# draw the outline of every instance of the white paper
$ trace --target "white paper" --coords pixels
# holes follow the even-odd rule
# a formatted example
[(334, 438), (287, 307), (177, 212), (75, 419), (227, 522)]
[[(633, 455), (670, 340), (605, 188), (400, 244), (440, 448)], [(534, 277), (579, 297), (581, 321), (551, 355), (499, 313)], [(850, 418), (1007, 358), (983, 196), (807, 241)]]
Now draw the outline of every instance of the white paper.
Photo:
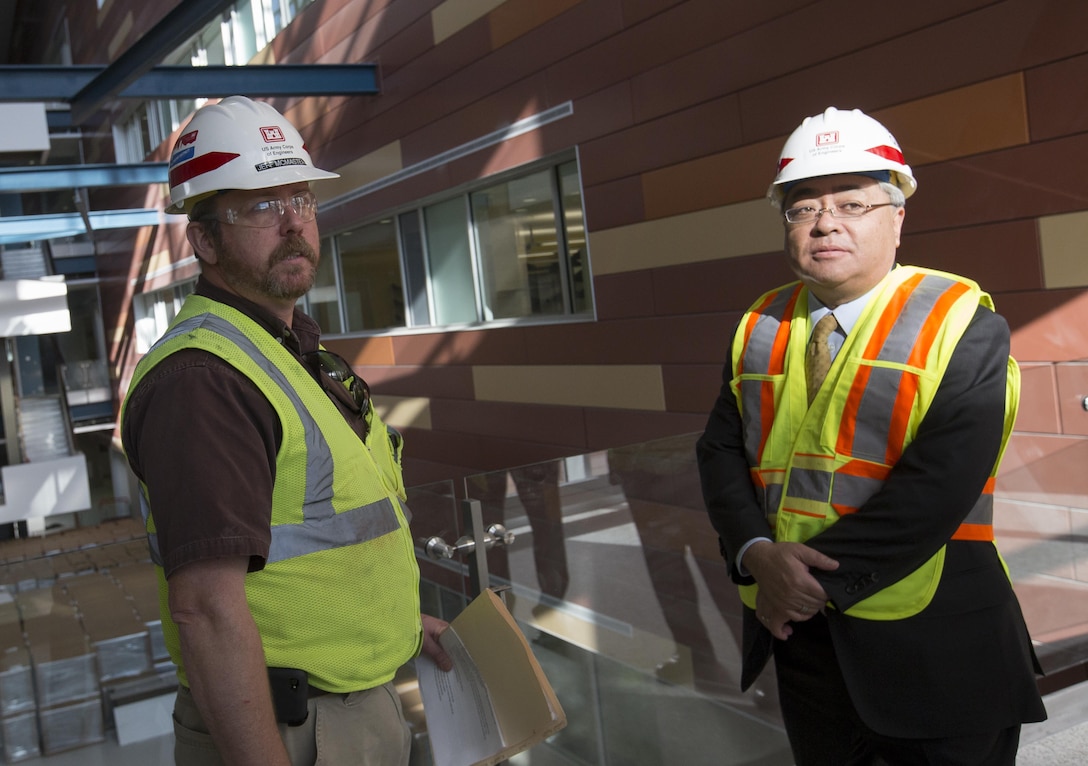
[(504, 745), (489, 695), (476, 665), (453, 629), (447, 629), (441, 636), (441, 644), (453, 662), (453, 669), (445, 673), (428, 656), (421, 654), (416, 659), (416, 669), (435, 766), (470, 766), (491, 756), (502, 749)]

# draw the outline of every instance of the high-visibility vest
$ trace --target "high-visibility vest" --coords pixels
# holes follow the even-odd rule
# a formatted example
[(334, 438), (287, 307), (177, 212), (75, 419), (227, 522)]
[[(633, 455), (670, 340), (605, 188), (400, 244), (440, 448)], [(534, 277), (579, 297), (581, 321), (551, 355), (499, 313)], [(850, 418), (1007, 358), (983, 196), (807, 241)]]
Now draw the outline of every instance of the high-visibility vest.
[[(374, 411), (365, 446), (309, 371), (265, 329), (234, 308), (198, 295), (190, 295), (169, 330), (137, 365), (130, 391), (166, 356), (182, 349), (201, 349), (215, 354), (254, 382), (268, 400), (281, 421), (283, 438), (277, 455), (271, 514), (271, 545), (265, 568), (245, 576), (246, 598), (261, 636), (267, 665), (304, 669), (316, 687), (342, 693), (371, 688), (390, 681), (399, 667), (418, 653), (422, 638), (418, 590), (419, 580), (399, 460), (385, 425)], [(160, 607), (165, 640), (182, 683), (187, 685), (177, 627), (169, 616), (167, 589), (147, 487), (142, 485), (141, 506), (159, 582)]]
[[(742, 418), (745, 450), (753, 484), (778, 541), (804, 542), (846, 515), (857, 512), (879, 488), (917, 432), (935, 396), (952, 353), (980, 305), (993, 310), (992, 299), (972, 281), (950, 274), (912, 266), (893, 269), (876, 289), (834, 361), (826, 379), (811, 406), (807, 402), (804, 357), (810, 331), (808, 291), (796, 282), (763, 295), (743, 317), (733, 343), (733, 389)], [(899, 619), (919, 613), (929, 603), (941, 578), (945, 547), (911, 574), (847, 609), (845, 614), (870, 619)], [(1010, 356), (1001, 449), (985, 488), (951, 539), (993, 544), (993, 490), (998, 466), (1013, 427), (1019, 399), (1019, 369)], [(757, 586), (741, 586), (743, 601), (754, 609)]]

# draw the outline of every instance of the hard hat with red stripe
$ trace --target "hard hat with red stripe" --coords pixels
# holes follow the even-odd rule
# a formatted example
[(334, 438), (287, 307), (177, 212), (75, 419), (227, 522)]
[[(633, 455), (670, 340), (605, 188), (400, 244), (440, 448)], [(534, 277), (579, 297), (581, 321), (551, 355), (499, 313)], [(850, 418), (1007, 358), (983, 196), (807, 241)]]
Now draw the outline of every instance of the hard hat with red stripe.
[(187, 214), (195, 203), (219, 191), (235, 189), (253, 190), (306, 181), (337, 178), (338, 174), (316, 168), (297, 129), (272, 106), (241, 96), (230, 96), (216, 104), (204, 106), (196, 112), (175, 143), (169, 162), (169, 182), (171, 202), (165, 213)]
[(776, 177), (766, 194), (776, 207), (780, 207), (784, 196), (790, 187), (803, 179), (841, 174), (866, 175), (889, 181), (901, 189), (905, 197), (910, 197), (917, 188), (917, 183), (895, 138), (881, 123), (857, 109), (846, 111), (830, 107), (821, 114), (806, 118), (787, 140), (780, 155)]

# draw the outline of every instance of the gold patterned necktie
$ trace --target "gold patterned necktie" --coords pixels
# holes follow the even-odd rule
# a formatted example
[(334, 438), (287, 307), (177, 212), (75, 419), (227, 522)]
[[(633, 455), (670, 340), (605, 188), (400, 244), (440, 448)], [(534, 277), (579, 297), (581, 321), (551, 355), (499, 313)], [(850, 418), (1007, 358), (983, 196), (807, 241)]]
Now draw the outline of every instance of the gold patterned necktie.
[(832, 313), (828, 313), (816, 323), (806, 353), (806, 374), (808, 386), (808, 403), (812, 403), (826, 376), (831, 364), (831, 356), (828, 338), (838, 327), (838, 322)]

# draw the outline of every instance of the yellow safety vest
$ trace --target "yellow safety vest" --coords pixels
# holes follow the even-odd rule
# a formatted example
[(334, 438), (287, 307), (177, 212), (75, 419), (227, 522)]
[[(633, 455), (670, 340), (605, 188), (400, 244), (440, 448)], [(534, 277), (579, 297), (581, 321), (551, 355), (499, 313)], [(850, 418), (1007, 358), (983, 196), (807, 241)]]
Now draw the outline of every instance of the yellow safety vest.
[[(980, 305), (993, 309), (992, 299), (972, 281), (951, 274), (914, 267), (898, 267), (883, 280), (842, 347), (812, 405), (808, 406), (803, 358), (810, 331), (808, 291), (796, 282), (763, 295), (742, 318), (732, 349), (733, 378), (731, 384), (742, 417), (746, 455), (755, 489), (778, 541), (805, 542), (845, 515), (856, 512), (878, 489), (914, 437), (933, 400), (954, 349)], [(941, 578), (945, 548), (908, 576), (845, 610), (851, 616), (881, 620), (901, 619), (918, 613), (928, 605)], [(993, 544), (993, 489), (998, 466), (1013, 427), (1019, 399), (1019, 369), (1010, 356), (1002, 444), (984, 491), (952, 538)], [(757, 585), (741, 586), (742, 601), (754, 609)]]
[[(190, 295), (168, 331), (138, 364), (129, 390), (134, 390), (146, 374), (170, 354), (182, 349), (202, 349), (217, 355), (255, 383), (275, 409), (284, 434), (277, 458), (271, 517), (271, 546), (265, 568), (246, 576), (246, 597), (262, 639), (267, 665), (306, 669), (314, 686), (338, 693), (372, 688), (391, 680), (399, 667), (418, 653), (422, 638), (418, 590), (419, 580), (399, 459), (386, 427), (374, 411), (365, 447), (309, 371), (256, 322), (231, 307), (198, 295)], [(165, 639), (182, 683), (187, 685), (177, 627), (170, 618), (165, 580), (146, 486), (142, 486), (141, 505), (159, 581), (160, 608)]]

